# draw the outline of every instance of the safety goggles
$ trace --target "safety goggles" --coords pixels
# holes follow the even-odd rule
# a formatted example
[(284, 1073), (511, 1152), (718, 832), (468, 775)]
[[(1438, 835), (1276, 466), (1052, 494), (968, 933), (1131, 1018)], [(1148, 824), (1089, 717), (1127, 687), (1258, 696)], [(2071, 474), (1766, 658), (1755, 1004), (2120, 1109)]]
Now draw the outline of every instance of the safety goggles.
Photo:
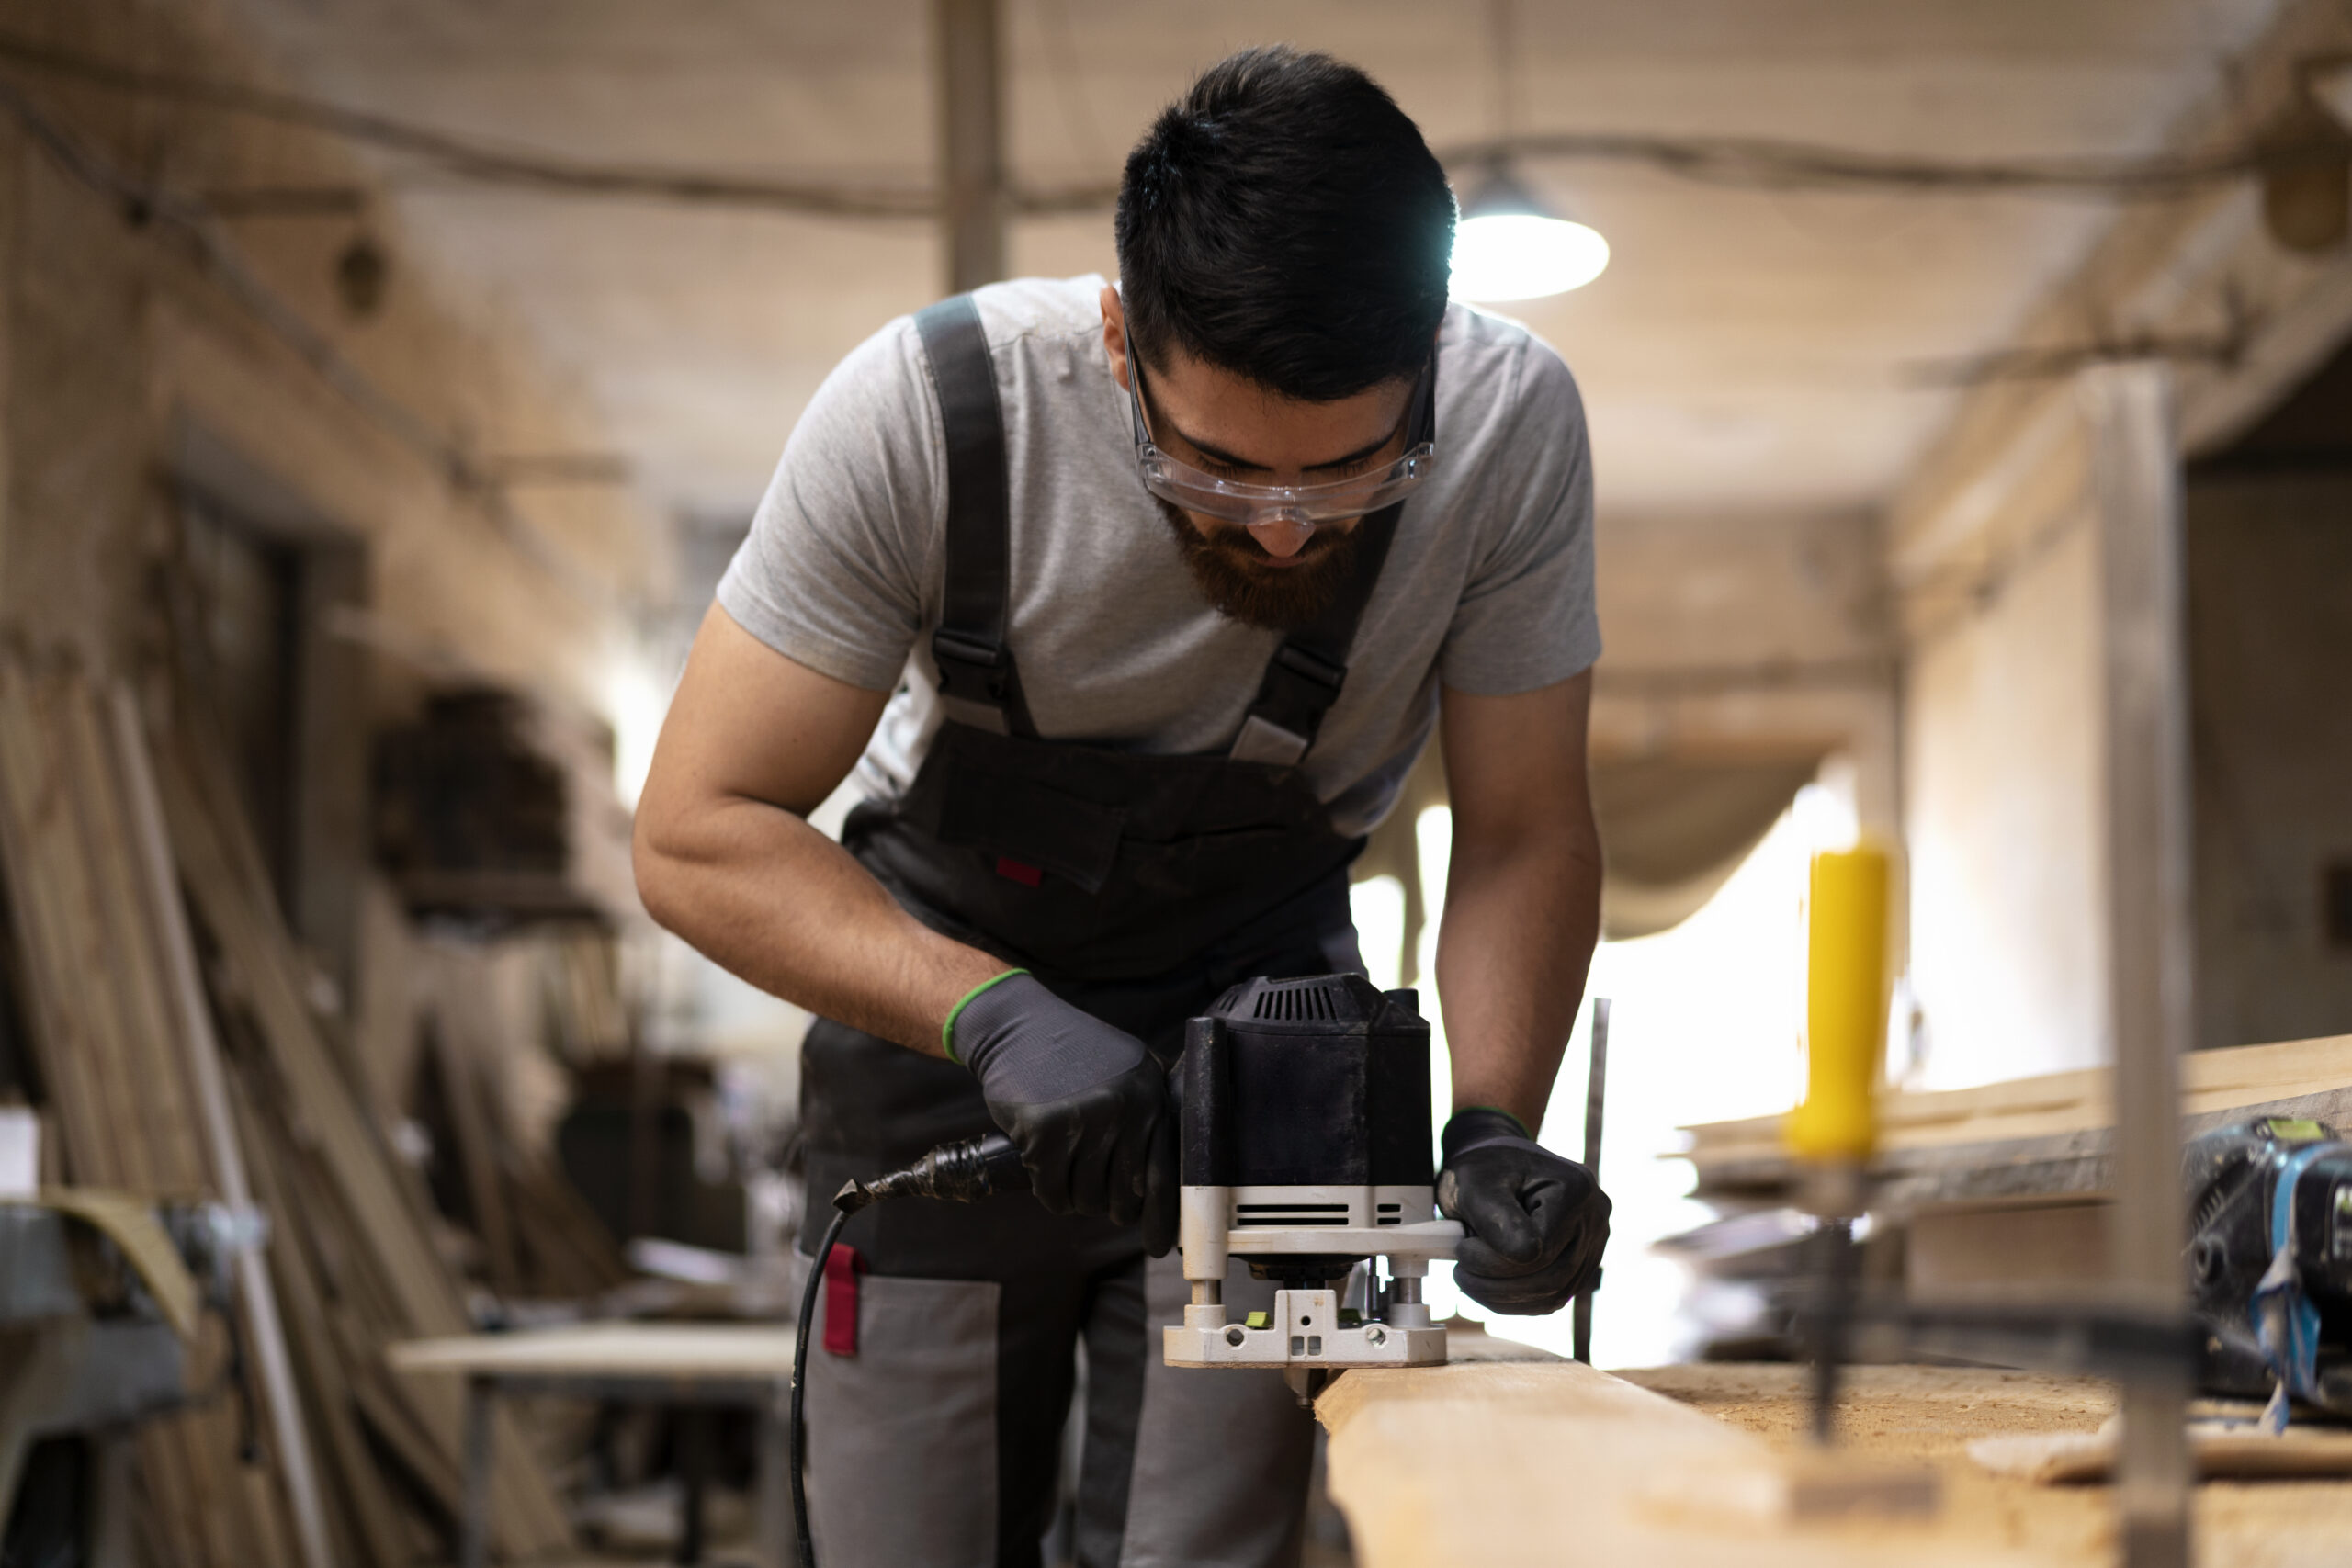
[(1250, 484), (1212, 475), (1171, 457), (1153, 442), (1143, 407), (1141, 355), (1130, 353), (1128, 379), (1137, 465), (1147, 491), (1175, 507), (1254, 528), (1275, 525), (1311, 527), (1368, 515), (1400, 500), (1428, 479), (1434, 467), (1434, 352), (1420, 374), (1400, 427), (1408, 433), (1402, 456), (1359, 475), (1318, 484), (1295, 486)]

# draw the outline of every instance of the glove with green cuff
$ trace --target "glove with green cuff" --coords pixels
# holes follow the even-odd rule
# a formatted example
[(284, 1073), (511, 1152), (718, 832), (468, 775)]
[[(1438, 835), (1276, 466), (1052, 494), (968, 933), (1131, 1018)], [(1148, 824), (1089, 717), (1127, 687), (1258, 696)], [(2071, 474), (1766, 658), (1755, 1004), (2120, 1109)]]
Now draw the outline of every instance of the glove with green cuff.
[(1166, 1074), (1138, 1040), (1063, 1001), (1024, 970), (1001, 975), (967, 996), (947, 1019), (942, 1033), (949, 1055), (975, 1073), (991, 1117), (1019, 1147), (1037, 1200), (1050, 1212), (1103, 1217), (1120, 1224), (1142, 1224), (1146, 1248), (1153, 1257), (1164, 1256), (1174, 1242), (1177, 1213), (1177, 1122)]
[(1441, 1134), (1444, 1159), (1436, 1190), (1440, 1210), (1463, 1224), (1468, 1233), (1457, 1247), (1454, 1279), (1465, 1295), (1494, 1311), (1520, 1316), (1555, 1312), (1597, 1276), (1609, 1233), (1610, 1201), (1587, 1168), (1542, 1148), (1515, 1117), (1497, 1109), (1475, 1108), (1456, 1112)]

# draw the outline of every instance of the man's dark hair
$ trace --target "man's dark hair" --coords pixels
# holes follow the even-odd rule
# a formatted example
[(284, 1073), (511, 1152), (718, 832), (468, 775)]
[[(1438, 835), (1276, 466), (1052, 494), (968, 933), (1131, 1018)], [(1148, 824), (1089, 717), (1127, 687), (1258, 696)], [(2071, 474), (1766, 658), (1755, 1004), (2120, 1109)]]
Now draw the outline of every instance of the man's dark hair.
[(1127, 330), (1148, 365), (1161, 363), (1171, 346), (1298, 400), (1329, 401), (1420, 370), (1445, 307), (1456, 209), (1443, 172), (1413, 121), (1362, 71), (1323, 54), (1270, 46), (1238, 52), (1212, 67), (1159, 116), (1126, 161), (1114, 227)]

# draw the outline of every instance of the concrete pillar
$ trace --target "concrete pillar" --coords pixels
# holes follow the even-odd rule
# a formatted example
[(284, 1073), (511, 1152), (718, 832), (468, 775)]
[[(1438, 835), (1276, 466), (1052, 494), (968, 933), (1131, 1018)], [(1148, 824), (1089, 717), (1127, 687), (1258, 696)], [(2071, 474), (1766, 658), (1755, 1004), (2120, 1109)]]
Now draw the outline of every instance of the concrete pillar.
[(942, 212), (948, 292), (960, 292), (1006, 276), (1006, 231), (1010, 203), (1004, 171), (999, 11), (998, 0), (933, 0)]
[[(2113, 1246), (2117, 1303), (2175, 1316), (2185, 1307), (2177, 1060), (2192, 1038), (2188, 745), (2180, 463), (2174, 433), (2170, 367), (2152, 363), (2101, 367), (2086, 375), (2082, 395), (2090, 427), (2092, 498), (2100, 560), (2109, 1005), (2116, 1069), (2117, 1132)], [(2136, 1568), (2179, 1568), (2188, 1562), (2188, 1459), (2183, 1426), (2188, 1373), (2126, 1382), (2117, 1501), (2126, 1562)]]

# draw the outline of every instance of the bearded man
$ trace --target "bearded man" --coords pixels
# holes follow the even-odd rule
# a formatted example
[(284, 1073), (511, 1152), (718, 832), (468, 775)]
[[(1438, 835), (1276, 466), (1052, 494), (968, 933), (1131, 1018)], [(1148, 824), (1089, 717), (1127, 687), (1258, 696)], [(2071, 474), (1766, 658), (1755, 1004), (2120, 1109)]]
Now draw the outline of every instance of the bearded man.
[[(1534, 1142), (1597, 936), (1600, 866), (1584, 763), (1594, 620), (1590, 467), (1579, 398), (1561, 358), (1516, 324), (1447, 302), (1454, 200), (1418, 129), (1364, 73), (1327, 57), (1269, 48), (1218, 63), (1157, 119), (1127, 162), (1115, 222), (1120, 277), (995, 284), (888, 324), (832, 372), (800, 421), (695, 645), (638, 813), (637, 872), (650, 910), (729, 970), (818, 1015), (804, 1044), (803, 1115), (809, 1193), (902, 1166), (938, 1143), (1001, 1128), (1020, 1145), (1035, 1188), (967, 1209), (914, 1202), (868, 1208), (849, 1225), (808, 1382), (811, 1522), (826, 1566), (1035, 1564), (1053, 1506), (1077, 1346), (1088, 1374), (1075, 1548), (1082, 1564), (1282, 1564), (1297, 1559), (1313, 1430), (1276, 1372), (1168, 1370), (1153, 1348), (1187, 1297), (1169, 1250), (1177, 1190), (1168, 1074), (1185, 1022), (1238, 980), (1360, 969), (1347, 867), (1442, 720), (1453, 836), (1437, 964), (1453, 1081), (1440, 1190), (1465, 1229), (1455, 1280), (1498, 1312), (1552, 1312), (1592, 1275), (1607, 1234), (1608, 1203), (1587, 1172)], [(852, 773), (861, 799), (836, 844), (803, 819)], [(1271, 1291), (1236, 1272), (1223, 1300), (1245, 1311)]]

